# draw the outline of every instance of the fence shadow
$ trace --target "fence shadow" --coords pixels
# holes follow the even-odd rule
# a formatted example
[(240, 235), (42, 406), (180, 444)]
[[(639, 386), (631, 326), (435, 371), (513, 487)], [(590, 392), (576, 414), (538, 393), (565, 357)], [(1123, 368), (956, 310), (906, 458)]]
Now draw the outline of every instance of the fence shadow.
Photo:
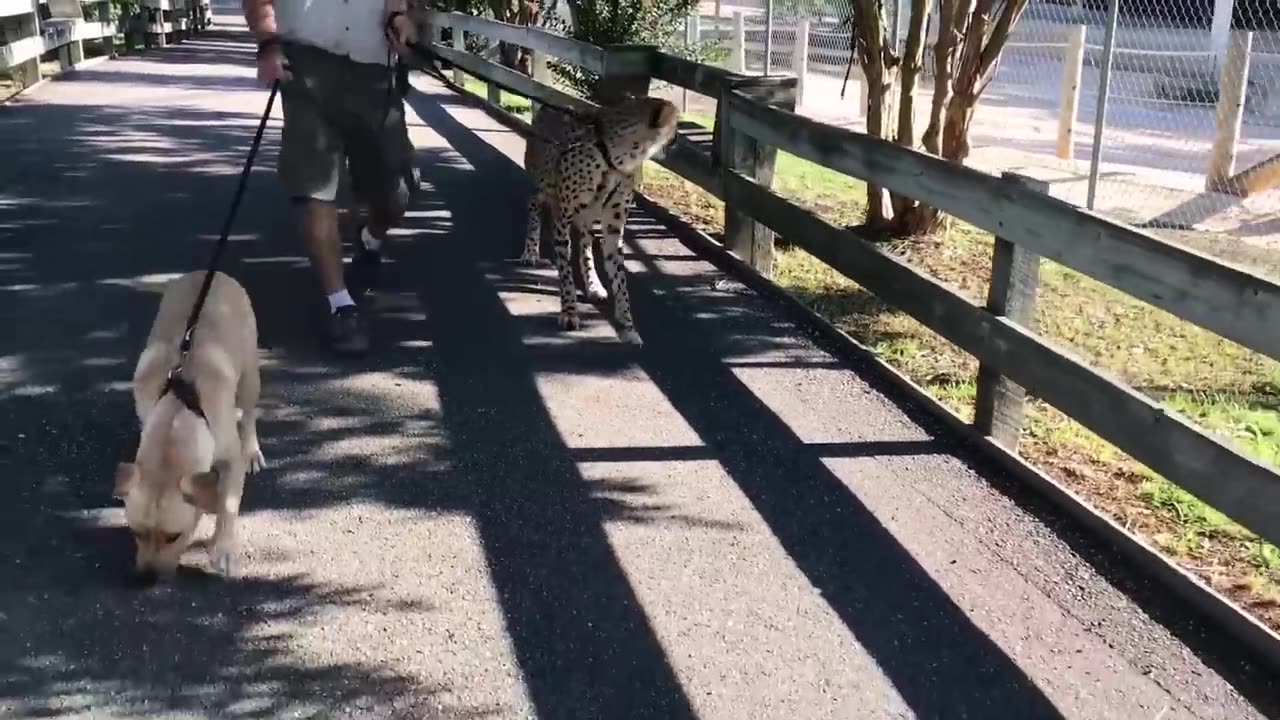
[[(643, 348), (633, 356), (745, 494), (796, 563), (876, 661), (909, 706), (920, 716), (983, 714), (1002, 711), (1020, 717), (1062, 717), (1059, 712), (1027, 676), (975, 625), (804, 442), (721, 363), (723, 355), (742, 353), (744, 342), (754, 341), (760, 348), (777, 346), (795, 331), (788, 327), (772, 327), (758, 315), (732, 301), (699, 306), (702, 320), (690, 321), (678, 308), (655, 299), (655, 293), (688, 292), (689, 278), (666, 279), (649, 272), (634, 276), (636, 312), (642, 326), (654, 328)], [(487, 178), (513, 173), (514, 164), (452, 117), (446, 110), (453, 100), (418, 99), (412, 103), (418, 115)], [(519, 209), (527, 181), (511, 184), (522, 192), (489, 199)], [(520, 238), (519, 228), (491, 222), (490, 229)], [(555, 373), (569, 370), (558, 364)]]
[[(1045, 698), (906, 553), (838, 478), (823, 465), (816, 448), (808, 447), (730, 371), (747, 344), (763, 351), (796, 330), (786, 323), (764, 330), (760, 318), (777, 312), (742, 299), (698, 304), (697, 320), (666, 299), (715, 282), (709, 278), (665, 274), (635, 242), (663, 234), (657, 221), (634, 209), (627, 233), (632, 256), (646, 266), (646, 272), (631, 275), (635, 311), (647, 343), (636, 360), (731, 475), (813, 583), (889, 675), (910, 706), (920, 714), (1017, 708), (1018, 717), (1056, 713)], [(1109, 549), (953, 437), (938, 448), (919, 450), (956, 457), (1026, 512), (1052, 528), (1099, 575), (1134, 602), (1266, 714), (1280, 715), (1273, 677), (1240, 657), (1236, 647), (1211, 637), (1195, 614), (1139, 577)], [(504, 179), (514, 171), (522, 193), (505, 201), (520, 209), (530, 182), (505, 155), (460, 124), (447, 111), (449, 107), (480, 108), (480, 103), (464, 96), (417, 96), (411, 101), (419, 116), (483, 174)], [(872, 370), (855, 365), (861, 377), (939, 441), (951, 435)], [(902, 638), (890, 629), (905, 626), (924, 628), (918, 638)], [(560, 373), (566, 370), (553, 359), (539, 361), (538, 368)], [(917, 673), (920, 662), (934, 662), (928, 678)], [(886, 579), (883, 587), (863, 585)], [(512, 238), (523, 235), (512, 227)]]

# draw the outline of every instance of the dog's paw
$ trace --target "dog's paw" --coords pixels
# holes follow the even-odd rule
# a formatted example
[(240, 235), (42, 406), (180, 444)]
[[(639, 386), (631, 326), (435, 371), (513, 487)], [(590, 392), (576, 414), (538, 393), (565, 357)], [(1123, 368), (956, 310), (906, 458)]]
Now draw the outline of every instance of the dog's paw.
[(247, 470), (249, 474), (254, 474), (268, 467), (268, 464), (262, 451), (258, 448), (250, 451), (246, 456)]
[(221, 541), (215, 541), (210, 552), (211, 566), (216, 573), (228, 578), (234, 577), (238, 574), (240, 565), (237, 550), (233, 542)]
[(643, 342), (638, 332), (633, 328), (629, 329), (625, 329), (619, 332), (620, 339), (623, 343), (636, 346), (641, 346)]
[(562, 311), (559, 316), (559, 326), (561, 330), (570, 331), (580, 329), (580, 321), (578, 315), (574, 312), (566, 312)]

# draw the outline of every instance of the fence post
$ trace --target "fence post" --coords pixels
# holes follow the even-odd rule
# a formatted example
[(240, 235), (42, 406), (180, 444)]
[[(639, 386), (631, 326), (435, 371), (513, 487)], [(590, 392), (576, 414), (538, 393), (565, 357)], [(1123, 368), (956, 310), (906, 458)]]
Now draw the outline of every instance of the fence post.
[(729, 70), (736, 73), (742, 73), (746, 72), (745, 49), (745, 14), (741, 11), (734, 11), (732, 19), (732, 24), (730, 46)]
[(1205, 189), (1211, 191), (1228, 187), (1233, 173), (1240, 134), (1250, 63), (1250, 55), (1253, 33), (1249, 31), (1236, 30), (1231, 33), (1225, 61), (1221, 67), (1216, 117), (1216, 131), (1206, 174)]
[(1075, 131), (1079, 109), (1080, 85), (1083, 66), (1087, 26), (1080, 24), (1072, 26), (1068, 31), (1068, 43), (1063, 60), (1064, 67), (1060, 99), (1060, 110), (1057, 143), (1057, 157), (1070, 161), (1074, 156)]
[(652, 76), (652, 58), (657, 47), (646, 45), (609, 45), (604, 47), (604, 60), (594, 100), (605, 105), (617, 102), (626, 94), (648, 95)]
[[(655, 46), (641, 45), (611, 45), (605, 47), (603, 67), (593, 100), (602, 104), (610, 104), (618, 102), (626, 95), (643, 96), (649, 95), (652, 76), (653, 55), (657, 50)], [(636, 172), (636, 186), (641, 185), (643, 177), (643, 166)]]
[[(619, 102), (627, 95), (644, 96), (649, 95), (652, 76), (653, 56), (657, 47), (644, 45), (604, 45), (603, 63), (594, 95), (590, 99), (602, 105), (609, 105)], [(602, 257), (599, 238), (589, 232), (591, 252), (597, 257)], [(639, 189), (643, 184), (644, 170), (643, 164), (635, 172), (635, 185)], [(571, 254), (579, 252), (580, 244), (577, 240), (577, 230), (573, 228), (574, 248)]]
[(497, 107), (501, 107), (502, 91), (500, 86), (492, 82), (487, 82), (487, 99), (489, 103)]
[[(465, 39), (466, 31), (456, 24), (452, 25), (452, 37), (451, 39), (453, 48), (461, 52), (466, 52), (466, 46)], [(465, 80), (465, 76), (461, 68), (455, 64), (453, 76), (454, 83), (460, 87), (464, 86)]]
[(1120, 0), (1109, 0), (1102, 61), (1101, 65), (1097, 105), (1095, 115), (1091, 164), (1087, 189), (1086, 208), (1094, 210), (1103, 149), (1110, 84), (1110, 78), (1113, 61), (1118, 23)]
[[(531, 68), (532, 78), (536, 81), (548, 85), (552, 83), (551, 71), (549, 66), (547, 53), (535, 51), (532, 53)], [(530, 99), (531, 112), (536, 113), (541, 104), (535, 100)]]
[[(698, 6), (695, 5), (691, 13), (686, 19), (686, 42), (689, 47), (694, 47), (700, 42), (700, 19)], [(689, 89), (681, 87), (681, 112), (687, 112), (688, 108), (688, 101)]]
[[(793, 112), (797, 106), (797, 81), (790, 78), (767, 79), (746, 78), (729, 81), (722, 89), (717, 108), (713, 157), (717, 159), (722, 173), (732, 170), (754, 179), (764, 187), (772, 187), (778, 149), (763, 145), (754, 138), (733, 128), (723, 110), (732, 92), (736, 90), (756, 101)], [(723, 245), (767, 278), (772, 276), (774, 260), (774, 234), (772, 230), (753, 220), (730, 202), (725, 202)]]
[(806, 84), (805, 79), (808, 71), (810, 22), (807, 18), (797, 22), (795, 33), (795, 40), (792, 50), (792, 68), (797, 78), (797, 107), (803, 104)]
[[(1036, 301), (1039, 282), (1040, 256), (997, 236), (993, 249), (991, 279), (986, 308), (995, 315), (1004, 317), (1025, 328), (1034, 330)], [(977, 379), (974, 424), (978, 430), (1010, 451), (1017, 451), (1025, 410), (1025, 390), (988, 365), (980, 363)], [(1006, 171), (1002, 176), (1005, 180), (1042, 193), (1048, 193), (1048, 183)]]
[(772, 55), (774, 23), (773, 0), (766, 0), (766, 6), (764, 48), (764, 57), (762, 75), (767, 76), (771, 74), (772, 68)]

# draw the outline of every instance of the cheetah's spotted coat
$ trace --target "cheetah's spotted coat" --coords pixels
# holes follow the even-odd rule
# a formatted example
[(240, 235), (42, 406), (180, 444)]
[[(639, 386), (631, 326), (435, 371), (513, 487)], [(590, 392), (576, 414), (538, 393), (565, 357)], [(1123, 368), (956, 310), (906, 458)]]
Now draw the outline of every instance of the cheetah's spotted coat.
[(614, 304), (614, 318), (620, 326), (620, 337), (626, 342), (640, 344), (631, 313), (621, 243), (636, 174), (644, 162), (660, 154), (675, 136), (678, 113), (671, 101), (643, 96), (600, 108), (592, 116), (579, 118), (547, 105), (539, 108), (533, 120), (534, 135), (526, 146), (525, 167), (535, 184), (528, 211), (528, 229), (522, 261), (529, 265), (540, 265), (541, 212), (545, 207), (553, 223), (555, 256), (561, 291), (560, 327), (567, 330), (579, 328), (575, 285), (571, 264), (571, 226), (580, 234), (579, 264), (588, 300), (602, 301), (607, 297), (595, 269), (591, 242), (594, 223), (601, 222), (603, 262)]

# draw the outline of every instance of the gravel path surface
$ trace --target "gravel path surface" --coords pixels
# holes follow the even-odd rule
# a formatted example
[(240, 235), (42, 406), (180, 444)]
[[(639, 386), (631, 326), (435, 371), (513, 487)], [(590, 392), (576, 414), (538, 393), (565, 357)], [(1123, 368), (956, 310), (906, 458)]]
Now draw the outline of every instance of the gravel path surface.
[(244, 510), (244, 577), (228, 582), (209, 574), (200, 548), (176, 588), (144, 591), (129, 585), (130, 542), (110, 487), (111, 469), (136, 443), (128, 381), (165, 279), (204, 263), (267, 94), (252, 81), (252, 49), (242, 36), (227, 31), (81, 71), (35, 89), (0, 111), (0, 474), (9, 490), (0, 514), (0, 717), (806, 718), (1266, 718), (1278, 712), (1275, 680), (1243, 661), (1157, 588), (1126, 578), (1125, 566), (969, 456), (965, 449), (889, 394), (871, 372), (828, 355), (774, 307), (692, 255), (649, 217), (634, 216), (630, 268), (643, 349), (625, 346), (596, 311), (576, 335), (557, 332), (553, 272), (516, 267), (528, 183), (519, 168), (522, 140), (430, 79), (415, 78), (412, 131), (427, 187), (393, 242), (375, 329), (377, 350), (365, 361), (334, 361), (319, 342), (325, 307), (300, 251), (275, 175), (279, 109), (266, 137), (225, 268), (251, 291), (267, 360), (260, 431), (271, 468), (249, 481)]

